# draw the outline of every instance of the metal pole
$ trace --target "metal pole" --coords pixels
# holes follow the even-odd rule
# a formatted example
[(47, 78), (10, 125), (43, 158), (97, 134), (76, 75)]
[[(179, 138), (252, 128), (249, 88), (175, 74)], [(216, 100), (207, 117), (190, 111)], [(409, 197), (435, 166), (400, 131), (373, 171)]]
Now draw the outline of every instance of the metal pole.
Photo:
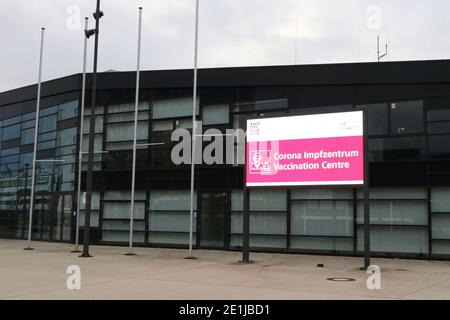
[(95, 114), (96, 100), (97, 78), (98, 43), (100, 18), (101, 18), (103, 14), (100, 10), (100, 0), (97, 0), (96, 12), (93, 14), (96, 21), (95, 36), (94, 61), (92, 80), (92, 98), (89, 136), (88, 157), (88, 165), (86, 177), (86, 195), (85, 220), (83, 246), (83, 251), (80, 257), (91, 257), (89, 250), (90, 226), (91, 197), (92, 193), (93, 173), (94, 139), (95, 129)]
[(368, 111), (366, 108), (363, 112), (363, 126), (364, 138), (364, 267), (366, 271), (370, 265), (370, 225), (369, 196), (370, 198), (369, 189), (369, 176), (370, 178), (369, 169), (368, 146)]
[(379, 38), (379, 34), (377, 37), (377, 54), (378, 62), (380, 62), (380, 54), (379, 47), (380, 43)]
[(198, 39), (199, 17), (199, 0), (196, 0), (195, 25), (195, 32), (194, 55), (194, 72), (193, 95), (192, 126), (192, 139), (191, 172), (190, 195), (190, 210), (189, 233), (189, 254), (187, 258), (192, 259), (194, 258), (192, 254), (193, 240), (193, 218), (194, 196), (194, 189), (195, 167), (195, 161), (196, 139), (196, 115), (197, 93), (197, 84), (198, 62)]
[[(86, 71), (87, 49), (87, 38), (84, 31), (83, 33), (84, 39), (83, 67), (82, 86), (81, 108), (80, 117), (80, 123), (79, 128), (80, 132), (79, 143), (78, 182), (77, 195), (76, 224), (75, 249), (71, 252), (76, 253), (82, 252), (79, 249), (79, 232), (80, 216), (81, 192), (82, 160), (83, 150), (82, 152), (83, 140), (83, 132), (84, 116), (85, 100), (86, 78)], [(87, 16), (85, 19), (85, 32), (88, 28), (88, 22), (89, 18)], [(94, 113), (90, 115), (94, 118)]]
[(136, 162), (137, 136), (138, 117), (139, 97), (140, 73), (140, 61), (141, 43), (142, 21), (142, 7), (139, 7), (139, 14), (138, 37), (138, 44), (137, 61), (136, 84), (135, 110), (134, 125), (133, 151), (132, 176), (131, 196), (130, 213), (130, 223), (129, 246), (129, 251), (126, 255), (132, 256), (136, 254), (133, 253), (133, 236), (134, 214), (135, 186)]
[(24, 216), (22, 220), (23, 224), (22, 233), (21, 231), (21, 236), (24, 237), (26, 216), (26, 210), (27, 192), (28, 176), (29, 164), (27, 163), (25, 163), (25, 169), (24, 167), (25, 175), (25, 185), (24, 190), (23, 209), (23, 214)]
[(41, 88), (42, 74), (43, 56), (44, 44), (45, 28), (41, 28), (41, 35), (40, 58), (39, 63), (38, 84), (37, 97), (36, 110), (35, 127), (34, 146), (33, 151), (32, 174), (32, 181), (30, 197), (29, 219), (28, 234), (28, 242), (27, 246), (24, 250), (34, 250), (31, 246), (32, 224), (34, 201), (35, 184), (36, 164), (36, 157), (38, 136), (39, 118), (40, 104)]
[(243, 195), (244, 199), (243, 224), (243, 237), (242, 242), (243, 240), (242, 249), (242, 262), (245, 263), (251, 263), (250, 259), (249, 248), (250, 247), (249, 242), (249, 231), (250, 227), (249, 210), (249, 196), (250, 198), (249, 190), (245, 185), (244, 187)]

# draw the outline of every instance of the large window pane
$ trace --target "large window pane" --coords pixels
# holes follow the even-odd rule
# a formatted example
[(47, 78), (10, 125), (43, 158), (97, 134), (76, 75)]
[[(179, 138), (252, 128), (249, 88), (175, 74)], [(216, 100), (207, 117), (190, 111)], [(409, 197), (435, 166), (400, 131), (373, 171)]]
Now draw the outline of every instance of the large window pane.
[[(91, 197), (91, 209), (96, 210), (98, 210), (100, 207), (100, 193), (98, 192), (92, 192)], [(80, 209), (85, 209), (85, 195), (84, 191), (81, 195), (80, 204)]]
[(445, 212), (450, 213), (450, 188), (433, 188), (431, 191), (431, 208), (432, 212)]
[[(103, 219), (130, 219), (130, 204), (128, 203), (108, 202), (104, 202)], [(145, 203), (136, 202), (135, 204), (134, 219), (145, 219)]]
[[(373, 224), (400, 225), (428, 225), (428, 206), (426, 200), (379, 200), (379, 201), (370, 201), (370, 223)], [(358, 204), (358, 216), (357, 221), (360, 225), (364, 223), (364, 212), (363, 203), (361, 200)]]
[(290, 243), (290, 248), (300, 250), (310, 250), (333, 251), (353, 251), (353, 239), (349, 238), (330, 238), (312, 237), (296, 236), (292, 236)]
[[(150, 210), (159, 210), (180, 211), (189, 210), (190, 204), (190, 193), (187, 189), (187, 191), (151, 191), (150, 196)], [(194, 210), (196, 210), (196, 201), (194, 201)], [(196, 199), (195, 196), (194, 194), (194, 199)]]
[[(103, 119), (104, 119), (103, 115), (100, 115), (95, 117), (95, 133), (103, 133)], [(83, 133), (85, 134), (89, 134), (90, 130), (90, 116), (86, 117), (84, 117), (83, 128)]]
[[(188, 97), (184, 98), (170, 99), (162, 100), (158, 100), (154, 101), (153, 108), (153, 119), (172, 118), (190, 116), (192, 116), (193, 101), (192, 97)], [(197, 116), (199, 113), (199, 99), (197, 99), (196, 114)]]
[(381, 135), (388, 134), (388, 114), (387, 103), (382, 103), (378, 104), (373, 104), (363, 105), (356, 107), (359, 109), (368, 109), (368, 120), (369, 126), (368, 130), (370, 135)]
[(58, 107), (58, 120), (63, 120), (76, 117), (78, 114), (78, 102), (76, 99), (75, 101), (71, 101), (60, 105)]
[[(427, 191), (425, 188), (370, 188), (370, 199), (389, 199), (396, 200), (394, 199), (402, 200), (406, 199), (419, 200), (428, 200)], [(364, 194), (362, 189), (357, 190), (357, 195), (358, 199), (364, 199)]]
[(431, 134), (439, 134), (450, 133), (450, 121), (446, 121), (448, 122), (440, 122), (428, 123), (428, 133)]
[(231, 196), (231, 203), (232, 211), (243, 211), (243, 191), (241, 190), (233, 190)]
[(16, 124), (18, 125), (15, 125), (3, 128), (3, 135), (2, 140), (4, 141), (9, 140), (16, 139), (20, 137), (20, 124)]
[(251, 190), (250, 195), (250, 211), (286, 211), (287, 205), (286, 190)]
[(429, 139), (429, 146), (430, 156), (433, 158), (450, 158), (450, 142), (449, 144), (450, 135), (441, 135), (437, 136), (430, 136)]
[(302, 201), (298, 202), (293, 202), (291, 206), (291, 235), (309, 235), (332, 236), (352, 236), (353, 232), (353, 205), (352, 201)]
[[(397, 227), (371, 227), (370, 234), (370, 243), (372, 252), (401, 253), (411, 253), (424, 254), (428, 253), (428, 229), (425, 227)], [(364, 245), (364, 234), (363, 227), (358, 227), (358, 239), (357, 243), (359, 251), (363, 251)]]
[(418, 133), (423, 132), (423, 101), (411, 101), (407, 102), (399, 102), (390, 104), (391, 118), (391, 133), (398, 134)]
[[(104, 200), (112, 201), (116, 200), (121, 201), (126, 201), (131, 200), (131, 192), (129, 191), (109, 191), (104, 193)], [(139, 191), (135, 192), (135, 200), (142, 200), (140, 201), (146, 200), (146, 192), (142, 191)]]
[[(124, 123), (108, 124), (107, 131), (107, 142), (122, 141), (133, 140), (134, 136), (134, 125), (133, 121), (128, 123)], [(137, 139), (140, 140), (148, 139), (148, 121), (143, 122), (138, 122), (137, 135)]]
[(340, 199), (353, 199), (353, 193), (352, 189), (327, 189), (295, 189), (291, 190), (291, 199), (300, 199), (304, 200), (308, 199), (312, 200), (325, 199), (331, 200)]
[(67, 129), (61, 130), (58, 133), (57, 137), (58, 141), (58, 147), (61, 147), (76, 144), (77, 138), (77, 128), (71, 128)]
[(34, 143), (35, 129), (33, 128), (25, 130), (24, 129), (21, 133), (21, 145), (31, 144)]
[(202, 120), (204, 125), (226, 124), (229, 123), (229, 105), (227, 104), (221, 104), (219, 105), (212, 105), (204, 106), (203, 109), (203, 115)]
[(450, 215), (446, 214), (433, 214), (432, 219), (432, 238), (435, 239), (449, 239), (450, 241)]
[(56, 130), (56, 127), (57, 115), (56, 114), (49, 116), (41, 118), (40, 117), (39, 124), (39, 133), (43, 133), (45, 132), (52, 131)]
[(185, 211), (151, 211), (149, 218), (149, 231), (168, 232), (189, 232), (189, 212)]
[(428, 99), (428, 120), (431, 121), (450, 121), (450, 97), (446, 96), (448, 97), (444, 97), (432, 98)]

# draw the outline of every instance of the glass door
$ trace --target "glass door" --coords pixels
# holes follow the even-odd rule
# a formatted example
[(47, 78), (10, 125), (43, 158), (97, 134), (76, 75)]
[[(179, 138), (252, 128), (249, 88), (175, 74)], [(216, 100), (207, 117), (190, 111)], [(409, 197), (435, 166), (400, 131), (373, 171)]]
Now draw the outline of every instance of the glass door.
[(200, 247), (207, 248), (225, 249), (225, 230), (227, 206), (227, 192), (202, 192), (200, 198), (201, 203), (200, 218)]

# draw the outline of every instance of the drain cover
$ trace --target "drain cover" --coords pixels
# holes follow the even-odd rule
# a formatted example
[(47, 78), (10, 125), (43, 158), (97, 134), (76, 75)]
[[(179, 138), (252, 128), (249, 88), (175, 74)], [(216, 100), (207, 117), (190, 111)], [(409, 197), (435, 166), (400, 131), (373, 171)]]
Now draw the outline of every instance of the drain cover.
[(356, 279), (343, 277), (334, 277), (330, 278), (327, 278), (328, 281), (343, 282), (349, 282), (356, 281)]

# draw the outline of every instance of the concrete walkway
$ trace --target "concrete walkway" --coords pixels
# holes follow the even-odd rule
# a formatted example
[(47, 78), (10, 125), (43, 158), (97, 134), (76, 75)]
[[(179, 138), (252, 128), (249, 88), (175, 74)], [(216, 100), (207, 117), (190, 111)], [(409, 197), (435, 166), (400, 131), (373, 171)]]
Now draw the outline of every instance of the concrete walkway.
[[(381, 290), (367, 290), (366, 281), (369, 275), (359, 269), (362, 263), (362, 258), (274, 254), (251, 254), (256, 263), (249, 265), (241, 265), (237, 263), (241, 256), (239, 252), (208, 251), (193, 251), (198, 260), (184, 260), (187, 250), (136, 248), (137, 256), (123, 256), (127, 251), (126, 247), (91, 246), (93, 258), (79, 258), (77, 254), (70, 253), (74, 245), (39, 242), (33, 242), (34, 251), (24, 251), (25, 242), (17, 240), (0, 240), (0, 299), (450, 299), (450, 262), (446, 262), (388, 259), (373, 259), (372, 263), (382, 267), (381, 282)], [(68, 290), (65, 285), (69, 275), (65, 273), (68, 265), (78, 265), (81, 269), (81, 290)], [(348, 277), (357, 280), (350, 282), (333, 282), (326, 279), (331, 277)], [(325, 268), (318, 268), (317, 263), (323, 263)]]

